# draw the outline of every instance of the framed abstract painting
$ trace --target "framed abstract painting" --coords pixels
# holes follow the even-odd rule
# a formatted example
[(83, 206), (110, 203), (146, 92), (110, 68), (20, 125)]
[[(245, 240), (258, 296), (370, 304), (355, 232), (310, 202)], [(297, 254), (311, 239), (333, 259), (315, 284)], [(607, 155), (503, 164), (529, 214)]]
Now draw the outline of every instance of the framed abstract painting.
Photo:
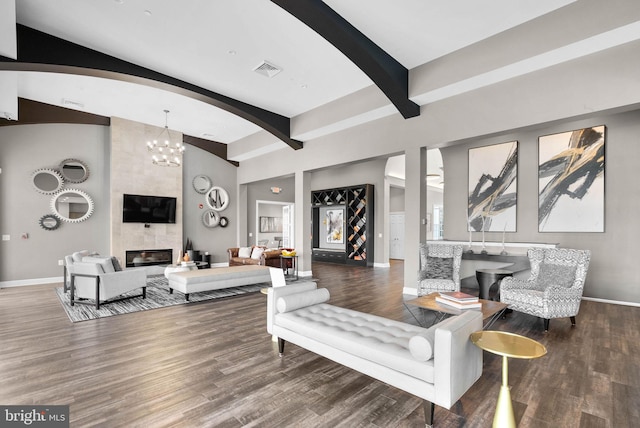
[(469, 186), (467, 219), (468, 223), (468, 231), (489, 231), (516, 232), (517, 193), (518, 141), (504, 143), (482, 147), (469, 149), (469, 173), (468, 180)]
[(538, 172), (539, 192), (538, 211), (538, 224), (539, 232), (604, 232), (605, 148), (605, 126), (603, 125), (539, 137)]

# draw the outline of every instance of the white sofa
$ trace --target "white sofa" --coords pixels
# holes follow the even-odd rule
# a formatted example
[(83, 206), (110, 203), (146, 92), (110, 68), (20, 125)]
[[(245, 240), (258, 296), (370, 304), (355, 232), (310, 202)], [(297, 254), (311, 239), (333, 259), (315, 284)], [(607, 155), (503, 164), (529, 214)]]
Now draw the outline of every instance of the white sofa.
[(268, 289), (267, 324), (268, 332), (278, 337), (279, 352), (283, 356), (285, 340), (295, 344), (423, 399), (427, 426), (432, 426), (434, 404), (449, 410), (482, 374), (482, 351), (470, 342), (469, 335), (482, 329), (482, 314), (478, 311), (470, 311), (447, 319), (427, 329), (327, 304), (330, 295), (326, 289), (317, 289), (316, 283), (304, 283)]
[[(120, 264), (111, 257), (89, 256), (82, 256), (74, 255), (71, 261), (67, 260), (66, 267), (70, 277), (70, 303), (72, 307), (77, 303), (95, 305), (96, 309), (100, 309), (100, 305), (129, 298), (140, 297), (146, 298), (146, 282), (147, 276), (145, 268), (118, 270)], [(137, 289), (141, 289), (141, 294), (133, 296), (120, 297), (124, 294)]]

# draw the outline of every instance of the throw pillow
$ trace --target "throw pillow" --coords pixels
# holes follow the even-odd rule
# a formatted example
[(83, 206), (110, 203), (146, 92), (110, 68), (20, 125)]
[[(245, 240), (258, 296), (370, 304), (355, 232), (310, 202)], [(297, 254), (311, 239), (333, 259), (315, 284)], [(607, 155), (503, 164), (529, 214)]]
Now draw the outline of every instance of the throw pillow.
[(122, 271), (122, 268), (120, 264), (118, 259), (116, 257), (112, 257), (111, 259), (113, 267), (116, 272), (121, 271)]
[(542, 291), (552, 286), (569, 288), (572, 286), (575, 279), (576, 266), (569, 266), (546, 263), (541, 263), (537, 283), (538, 286)]
[(251, 256), (251, 247), (240, 247), (238, 253), (238, 257), (246, 258), (250, 258)]
[(260, 247), (254, 247), (251, 254), (251, 259), (258, 260), (260, 259), (264, 251), (264, 248)]
[(293, 311), (305, 307), (310, 306), (328, 301), (330, 297), (329, 291), (325, 288), (313, 290), (279, 297), (276, 303), (276, 307), (279, 313), (283, 313)]
[(424, 279), (453, 279), (453, 258), (447, 258), (435, 257), (427, 256), (427, 267), (424, 273)]
[(435, 340), (435, 329), (430, 328), (422, 334), (411, 337), (409, 344), (409, 349), (411, 354), (416, 360), (421, 361), (427, 361), (431, 359), (433, 355), (433, 344)]

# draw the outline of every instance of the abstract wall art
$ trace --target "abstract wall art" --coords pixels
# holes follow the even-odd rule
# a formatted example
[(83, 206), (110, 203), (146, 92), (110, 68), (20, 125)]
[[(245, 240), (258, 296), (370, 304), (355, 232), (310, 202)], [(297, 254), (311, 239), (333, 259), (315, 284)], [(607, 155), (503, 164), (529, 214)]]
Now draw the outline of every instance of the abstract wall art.
[(518, 141), (504, 143), (482, 147), (469, 149), (469, 189), (467, 218), (469, 231), (489, 231), (516, 232), (517, 191)]
[(539, 232), (604, 232), (605, 146), (605, 125), (593, 127), (539, 137), (539, 154), (538, 179), (539, 183), (538, 220)]
[(327, 243), (344, 243), (343, 231), (343, 227), (344, 209), (331, 209), (326, 211), (327, 239), (326, 237)]

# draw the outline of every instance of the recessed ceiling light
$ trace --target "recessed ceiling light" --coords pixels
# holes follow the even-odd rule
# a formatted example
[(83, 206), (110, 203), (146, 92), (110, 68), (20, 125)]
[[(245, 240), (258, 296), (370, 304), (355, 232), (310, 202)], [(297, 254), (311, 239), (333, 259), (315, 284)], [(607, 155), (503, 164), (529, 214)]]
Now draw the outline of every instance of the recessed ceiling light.
[(124, 0), (114, 0), (115, 3), (119, 4), (123, 4), (124, 2)]
[(144, 10), (144, 13), (145, 15), (150, 17), (151, 15), (152, 17), (152, 12), (149, 10)]
[(309, 88), (308, 87), (308, 85), (306, 84), (302, 84), (301, 83), (300, 88), (305, 89)]
[(235, 55), (238, 53), (235, 50), (231, 49), (230, 51), (229, 49), (227, 53), (230, 55)]

